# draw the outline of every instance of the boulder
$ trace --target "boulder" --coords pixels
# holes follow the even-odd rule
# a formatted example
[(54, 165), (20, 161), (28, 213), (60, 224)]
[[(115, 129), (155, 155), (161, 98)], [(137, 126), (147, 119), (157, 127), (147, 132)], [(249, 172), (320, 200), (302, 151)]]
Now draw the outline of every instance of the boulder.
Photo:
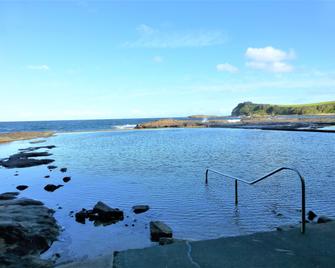
[(87, 217), (86, 210), (82, 209), (82, 210), (76, 213), (75, 214), (75, 220), (80, 223), (85, 224), (86, 218)]
[(44, 187), (44, 191), (45, 190), (49, 192), (53, 192), (59, 188), (64, 186), (62, 185), (56, 185), (52, 184), (48, 184)]
[(93, 211), (93, 213), (97, 213), (99, 217), (99, 220), (104, 221), (112, 221), (117, 220), (115, 221), (123, 220), (124, 216), (123, 211), (122, 211), (117, 208), (112, 208), (100, 201), (94, 206)]
[(28, 186), (26, 185), (19, 185), (15, 188), (18, 190), (22, 191), (28, 188)]
[(67, 171), (67, 168), (61, 168), (60, 171), (64, 173), (65, 172)]
[(160, 240), (160, 238), (164, 237), (167, 238), (172, 238), (173, 235), (172, 230), (170, 227), (161, 221), (151, 221), (150, 224), (150, 228), (151, 240), (156, 242)]
[(0, 267), (14, 268), (23, 267), (52, 267), (49, 261), (40, 259), (40, 254), (49, 248), (53, 241), (55, 241), (59, 233), (59, 228), (53, 216), (53, 211), (45, 207), (42, 202), (30, 199), (17, 198), (18, 192), (1, 194), (0, 207)]
[(147, 205), (135, 205), (137, 206), (133, 206), (132, 209), (135, 214), (143, 213), (149, 210), (151, 208)]
[(69, 182), (71, 179), (71, 177), (64, 177), (63, 180), (65, 183)]

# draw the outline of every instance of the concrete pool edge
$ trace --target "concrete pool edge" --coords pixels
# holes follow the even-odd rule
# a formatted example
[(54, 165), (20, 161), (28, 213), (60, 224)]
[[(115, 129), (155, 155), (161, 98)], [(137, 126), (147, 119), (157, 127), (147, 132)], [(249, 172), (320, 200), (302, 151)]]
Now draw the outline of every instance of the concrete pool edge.
[(86, 261), (76, 262), (55, 266), (58, 268), (93, 267), (95, 268), (120, 267), (271, 267), (335, 267), (335, 247), (331, 246), (335, 238), (335, 221), (324, 224), (308, 224), (306, 234), (301, 234), (298, 227), (283, 231), (274, 231), (257, 233), (249, 235), (233, 237), (224, 237), (210, 240), (177, 242), (173, 244), (164, 246), (157, 246), (141, 249), (132, 249), (113, 253), (100, 257)]

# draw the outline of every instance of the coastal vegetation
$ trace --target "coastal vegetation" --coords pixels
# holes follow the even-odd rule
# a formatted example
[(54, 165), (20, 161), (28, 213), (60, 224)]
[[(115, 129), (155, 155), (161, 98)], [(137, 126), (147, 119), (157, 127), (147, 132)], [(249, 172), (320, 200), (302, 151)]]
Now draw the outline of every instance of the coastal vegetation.
[(261, 104), (257, 104), (250, 102), (246, 102), (240, 103), (234, 108), (232, 112), (232, 116), (253, 116), (276, 115), (312, 115), (331, 114), (335, 114), (335, 101), (331, 101), (329, 102), (324, 102), (308, 104), (290, 105), (281, 105)]

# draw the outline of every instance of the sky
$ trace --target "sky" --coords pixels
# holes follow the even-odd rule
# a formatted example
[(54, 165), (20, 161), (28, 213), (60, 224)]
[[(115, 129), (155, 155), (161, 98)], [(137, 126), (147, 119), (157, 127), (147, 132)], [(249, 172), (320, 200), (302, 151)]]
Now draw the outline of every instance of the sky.
[(260, 103), (284, 104), (307, 103), (335, 100), (335, 1), (263, 1), (145, 1), (5, 1), (0, 2), (0, 121), (54, 120), (165, 117), (176, 117), (197, 114), (228, 115), (239, 102), (249, 101)]

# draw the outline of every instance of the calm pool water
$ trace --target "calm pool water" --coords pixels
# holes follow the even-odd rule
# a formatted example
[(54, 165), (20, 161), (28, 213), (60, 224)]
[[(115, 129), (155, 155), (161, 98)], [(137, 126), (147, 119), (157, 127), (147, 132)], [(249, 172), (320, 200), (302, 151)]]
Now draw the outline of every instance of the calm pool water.
[[(69, 168), (67, 174), (73, 179), (63, 187), (52, 193), (42, 190), (47, 183), (62, 184), (63, 173), (58, 170), (49, 172), (46, 166), (19, 169), (19, 176), (14, 176), (16, 169), (0, 169), (1, 192), (13, 191), (18, 184), (26, 184), (30, 187), (20, 195), (41, 200), (48, 206), (56, 210), (55, 217), (64, 229), (59, 240), (45, 253), (46, 258), (56, 252), (61, 254), (61, 261), (91, 257), (117, 250), (146, 247), (151, 245), (148, 225), (151, 220), (161, 220), (170, 225), (176, 238), (195, 240), (216, 238), (222, 236), (233, 236), (261, 231), (272, 230), (277, 226), (287, 224), (297, 224), (300, 219), (300, 184), (295, 174), (287, 172), (277, 175), (255, 186), (239, 185), (239, 205), (235, 208), (233, 182), (211, 174), (207, 188), (204, 183), (204, 171), (207, 166), (248, 180), (252, 180), (280, 166), (296, 167), (306, 178), (307, 196), (307, 208), (331, 217), (335, 217), (335, 170), (334, 166), (335, 154), (335, 135), (328, 133), (311, 133), (232, 129), (166, 129), (162, 130), (139, 130), (87, 133), (62, 134), (49, 138), (46, 144), (53, 144), (58, 147), (51, 150), (56, 166)], [(124, 210), (126, 216), (125, 220), (114, 225), (94, 227), (91, 221), (82, 226), (69, 216), (69, 212), (92, 207), (100, 200), (110, 205)], [(22, 148), (32, 146), (28, 141), (21, 141), (0, 146), (0, 158), (4, 158)], [(135, 216), (131, 211), (131, 207), (137, 204), (148, 204), (152, 208), (147, 212)], [(50, 173), (49, 180), (43, 177)]]

